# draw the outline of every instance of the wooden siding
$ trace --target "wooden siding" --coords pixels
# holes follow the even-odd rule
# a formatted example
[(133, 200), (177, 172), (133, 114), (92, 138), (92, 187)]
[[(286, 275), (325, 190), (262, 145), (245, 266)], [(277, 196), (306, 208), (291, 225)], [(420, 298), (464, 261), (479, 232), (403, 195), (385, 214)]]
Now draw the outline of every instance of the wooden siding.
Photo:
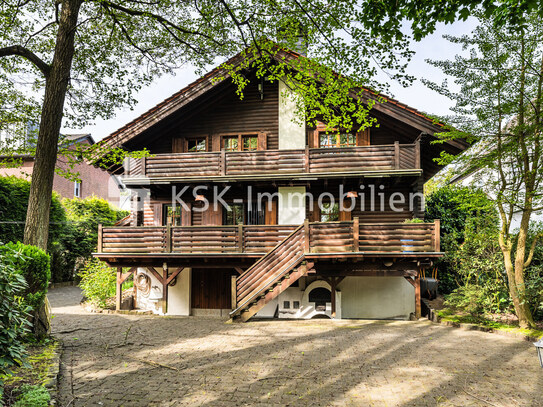
[(220, 151), (220, 138), (222, 134), (256, 134), (262, 131), (266, 136), (267, 149), (278, 149), (278, 108), (279, 104), (277, 83), (264, 82), (264, 91), (262, 100), (258, 87), (258, 81), (253, 79), (244, 92), (244, 96), (242, 100), (235, 93), (235, 86), (229, 85), (224, 89), (217, 89), (214, 96), (203, 106), (182, 115), (166, 119), (162, 126), (161, 134), (145, 144), (140, 143), (139, 147), (146, 147), (153, 153), (172, 153), (174, 144), (183, 143), (183, 139), (193, 137), (208, 137), (208, 151)]

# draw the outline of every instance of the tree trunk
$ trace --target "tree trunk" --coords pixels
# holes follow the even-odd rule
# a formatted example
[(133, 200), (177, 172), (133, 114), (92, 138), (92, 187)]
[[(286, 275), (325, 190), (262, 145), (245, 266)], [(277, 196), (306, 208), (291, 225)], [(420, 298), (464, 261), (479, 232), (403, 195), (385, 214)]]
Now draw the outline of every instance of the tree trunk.
[[(46, 78), (45, 91), (38, 136), (35, 161), (32, 177), (23, 242), (47, 250), (51, 198), (57, 157), (59, 136), (63, 115), (64, 105), (74, 52), (75, 35), (81, 0), (63, 0), (61, 4), (61, 9), (55, 49), (50, 71)], [(49, 331), (50, 322), (44, 309), (45, 305), (41, 309), (33, 311), (33, 329), (36, 336), (41, 337)]]
[(81, 0), (64, 0), (61, 4), (61, 9), (55, 49), (50, 71), (46, 78), (45, 92), (41, 115), (34, 168), (33, 169), (24, 235), (24, 243), (33, 245), (46, 250), (48, 237), (50, 208), (55, 167), (57, 158), (59, 134), (63, 115), (64, 105), (74, 52), (74, 41)]

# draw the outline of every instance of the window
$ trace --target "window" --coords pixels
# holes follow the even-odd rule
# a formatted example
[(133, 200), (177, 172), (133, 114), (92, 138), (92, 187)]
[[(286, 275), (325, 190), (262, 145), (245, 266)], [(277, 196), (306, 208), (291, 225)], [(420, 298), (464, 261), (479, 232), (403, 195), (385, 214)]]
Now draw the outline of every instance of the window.
[(163, 225), (168, 226), (166, 225), (177, 226), (181, 226), (181, 205), (176, 205), (174, 210), (173, 205), (169, 204), (164, 204), (163, 207)]
[(295, 309), (299, 309), (300, 307), (300, 302), (298, 301), (293, 301), (293, 308)]
[(337, 203), (332, 204), (330, 203), (323, 203), (321, 208), (320, 215), (320, 222), (327, 222), (338, 221), (339, 219), (339, 204)]
[(243, 143), (242, 147), (243, 151), (252, 151), (257, 150), (258, 142), (258, 137), (256, 136), (243, 136), (242, 139)]
[(226, 207), (223, 211), (223, 225), (236, 225), (241, 223), (245, 223), (244, 220), (244, 204), (229, 204), (230, 210), (226, 210)]
[(224, 136), (222, 139), (222, 148), (228, 151), (254, 151), (258, 149), (258, 135), (254, 134), (248, 135), (242, 135)]
[(81, 182), (76, 182), (78, 181), (74, 182), (74, 197), (76, 197), (80, 198), (81, 196)]
[(284, 301), (283, 306), (284, 309), (290, 309), (290, 301)]
[(349, 133), (331, 133), (319, 132), (319, 138), (320, 148), (328, 148), (351, 147), (356, 147), (356, 135)]
[(226, 151), (239, 151), (239, 141), (238, 136), (233, 136), (235, 137), (225, 137), (224, 140), (224, 144), (223, 146)]
[(187, 140), (187, 151), (190, 152), (203, 152), (207, 151), (206, 146), (206, 138), (201, 137), (203, 138), (192, 138)]

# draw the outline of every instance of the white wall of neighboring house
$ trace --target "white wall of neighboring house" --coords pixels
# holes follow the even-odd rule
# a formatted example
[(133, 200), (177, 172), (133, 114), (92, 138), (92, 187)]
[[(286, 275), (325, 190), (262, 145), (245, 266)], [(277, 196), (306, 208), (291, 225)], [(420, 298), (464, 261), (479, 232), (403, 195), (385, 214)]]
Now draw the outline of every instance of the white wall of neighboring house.
[(292, 90), (282, 81), (279, 81), (279, 108), (278, 127), (279, 149), (304, 149), (306, 144), (306, 137), (305, 124), (301, 123), (299, 124), (295, 114), (296, 110), (296, 96)]

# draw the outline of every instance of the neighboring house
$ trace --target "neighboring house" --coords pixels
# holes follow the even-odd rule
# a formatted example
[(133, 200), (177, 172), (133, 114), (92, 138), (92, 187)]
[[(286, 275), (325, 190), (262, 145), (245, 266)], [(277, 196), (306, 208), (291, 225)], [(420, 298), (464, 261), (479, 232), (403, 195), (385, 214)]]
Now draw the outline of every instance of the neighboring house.
[[(80, 181), (77, 182), (69, 180), (55, 173), (53, 185), (53, 190), (57, 192), (62, 198), (85, 198), (91, 196), (96, 196), (104, 199), (118, 207), (122, 207), (123, 203), (120, 197), (124, 188), (118, 177), (110, 174), (101, 168), (97, 168), (83, 161), (75, 166), (72, 171), (79, 174)], [(34, 166), (34, 156), (27, 154), (22, 154), (14, 156), (22, 160), (20, 167), (0, 167), (0, 176), (7, 176), (12, 175), (30, 180), (31, 178)], [(64, 136), (64, 142), (68, 144), (68, 148), (76, 144), (91, 145), (95, 143), (90, 134), (75, 134)], [(70, 170), (65, 158), (59, 155), (56, 166), (63, 170)], [(9, 139), (9, 133), (5, 132), (0, 135), (0, 141), (6, 143)], [(31, 137), (17, 140), (18, 144), (28, 143)], [(129, 204), (124, 203), (126, 209), (130, 208)]]
[[(105, 144), (135, 151), (147, 148), (153, 156), (124, 162), (124, 183), (134, 191), (132, 225), (99, 229), (99, 248), (95, 256), (118, 268), (117, 307), (121, 307), (122, 282), (134, 273), (136, 306), (165, 314), (230, 316), (244, 321), (252, 317), (307, 318), (407, 318), (412, 314), (420, 315), (420, 271), (441, 256), (439, 240), (439, 220), (419, 224), (409, 220), (423, 217), (424, 209), (420, 203), (423, 184), (441, 168), (432, 160), (444, 150), (457, 155), (468, 145), (457, 141), (432, 145), (433, 134), (443, 129), (415, 109), (390, 98), (374, 106), (371, 112), (381, 125), (361, 132), (326, 132), (324, 122), (314, 128), (296, 124), (293, 97), (283, 82), (251, 81), (241, 101), (232, 83), (221, 69), (215, 69), (104, 139)], [(282, 52), (277, 57), (298, 58), (295, 52)], [(343, 195), (346, 205), (337, 204)], [(222, 200), (229, 205), (212, 205)], [(229, 61), (239, 63), (239, 55)], [(122, 267), (130, 268), (124, 275)]]

